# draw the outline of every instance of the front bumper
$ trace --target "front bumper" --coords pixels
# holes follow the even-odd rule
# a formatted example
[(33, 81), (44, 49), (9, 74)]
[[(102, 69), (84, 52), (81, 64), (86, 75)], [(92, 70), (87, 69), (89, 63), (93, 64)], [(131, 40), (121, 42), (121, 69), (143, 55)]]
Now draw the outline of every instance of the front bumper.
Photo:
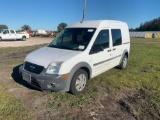
[(46, 69), (43, 70), (40, 74), (36, 74), (31, 72), (24, 69), (23, 65), (22, 64), (19, 68), (19, 74), (22, 75), (22, 73), (28, 74), (30, 77), (30, 81), (28, 83), (35, 87), (40, 89), (43, 90), (58, 91), (63, 91), (63, 88), (64, 90), (66, 85), (67, 79), (66, 77), (66, 79), (62, 79), (61, 76), (63, 75), (50, 75), (46, 74)]

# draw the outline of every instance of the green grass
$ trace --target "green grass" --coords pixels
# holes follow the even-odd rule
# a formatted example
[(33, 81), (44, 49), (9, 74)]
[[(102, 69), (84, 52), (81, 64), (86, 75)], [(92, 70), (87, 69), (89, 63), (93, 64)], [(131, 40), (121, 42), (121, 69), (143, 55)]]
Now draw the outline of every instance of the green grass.
[[(45, 104), (47, 108), (56, 109), (60, 111), (66, 110), (77, 109), (81, 110), (94, 108), (98, 104), (97, 97), (101, 95), (102, 97), (105, 93), (109, 94), (111, 93), (113, 94), (117, 94), (121, 91), (135, 89), (141, 89), (145, 90), (147, 99), (154, 105), (154, 111), (160, 111), (160, 51), (160, 39), (151, 39), (135, 38), (131, 38), (131, 48), (130, 55), (127, 67), (125, 70), (121, 70), (114, 68), (90, 80), (87, 88), (84, 94), (82, 94), (75, 96), (71, 94), (67, 93), (55, 92), (47, 92), (47, 102), (43, 104)], [(6, 91), (6, 85), (5, 80), (3, 84), (3, 81), (0, 86), (0, 119), (14, 119), (20, 119), (26, 116), (30, 116), (30, 114), (25, 113), (29, 110), (24, 107), (23, 102), (20, 98), (16, 98)], [(2, 57), (5, 56), (12, 55), (13, 53), (17, 53), (26, 52), (25, 56), (18, 58), (8, 59), (0, 61), (0, 67), (3, 68), (1, 71), (5, 71), (3, 74), (5, 74), (5, 72), (11, 72), (12, 68), (13, 67), (20, 64), (24, 59), (26, 54), (31, 51), (40, 47), (44, 45), (27, 47), (11, 48), (1, 48), (0, 51)], [(17, 83), (12, 82), (11, 87), (16, 87)], [(18, 85), (20, 88), (25, 86)], [(34, 93), (35, 97), (38, 93)], [(29, 111), (28, 113), (30, 113), (33, 111)], [(6, 79), (2, 77), (1, 79)]]
[(2, 88), (2, 86), (0, 86), (0, 119), (5, 120), (15, 120), (22, 119), (20, 120), (24, 119), (23, 120), (27, 119), (26, 120), (30, 119), (28, 115), (27, 116), (27, 111), (25, 111), (25, 109), (23, 105), (23, 102), (19, 99), (17, 99), (13, 97), (8, 93), (7, 94), (6, 89)]
[(142, 89), (142, 87), (146, 91), (148, 96), (147, 96), (156, 106), (155, 110), (160, 110), (160, 57), (160, 40), (158, 39), (150, 39), (136, 38), (132, 38), (131, 41), (131, 49), (130, 56), (127, 68), (124, 70), (120, 70), (115, 68), (108, 71), (94, 78), (90, 81), (89, 82), (89, 86), (85, 94), (76, 96), (73, 96), (69, 94), (57, 93), (51, 93), (52, 96), (48, 103), (50, 107), (57, 108), (58, 103), (56, 102), (58, 101), (63, 104), (60, 106), (71, 107), (73, 106), (78, 108), (82, 105), (94, 105), (94, 101), (93, 103), (91, 98), (95, 98), (99, 94), (103, 94), (101, 88), (105, 90), (110, 93), (117, 93), (120, 91), (128, 89)]
[(120, 90), (121, 91), (131, 89), (141, 89), (145, 90), (147, 100), (151, 102), (151, 104), (154, 104), (154, 107), (148, 108), (148, 109), (160, 112), (160, 59), (160, 40), (156, 39), (147, 39), (135, 38), (131, 40), (131, 49), (130, 56), (127, 68), (124, 70), (115, 69), (115, 68), (108, 71), (96, 77), (89, 81), (89, 85), (85, 93), (77, 96), (74, 96), (70, 94), (58, 93), (50, 93), (48, 103), (47, 102), (48, 107), (59, 109), (65, 108), (84, 109), (85, 107), (90, 108), (94, 107), (94, 106), (98, 105), (96, 99), (98, 95), (102, 95), (103, 97), (104, 91), (108, 93), (118, 94)]

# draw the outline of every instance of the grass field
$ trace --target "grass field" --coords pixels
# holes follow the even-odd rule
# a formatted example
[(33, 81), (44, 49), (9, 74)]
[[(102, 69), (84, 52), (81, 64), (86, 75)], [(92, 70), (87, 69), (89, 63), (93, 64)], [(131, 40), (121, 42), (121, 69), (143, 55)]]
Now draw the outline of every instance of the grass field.
[(0, 54), (1, 52), (0, 61), (0, 83), (0, 120), (13, 120), (22, 119), (26, 120), (30, 119), (34, 120), (38, 119), (42, 120), (49, 119), (100, 119), (122, 119), (126, 120), (131, 119), (145, 120), (150, 119), (156, 120), (160, 119), (160, 51), (160, 39), (154, 39), (132, 38), (131, 41), (131, 49), (130, 56), (127, 68), (124, 70), (120, 70), (115, 68), (108, 71), (90, 80), (87, 88), (84, 94), (79, 95), (75, 96), (69, 93), (51, 92), (46, 91), (42, 92), (35, 89), (20, 79), (18, 75), (18, 67), (23, 61), (26, 55), (31, 51), (45, 45), (30, 47), (8, 48), (0, 48)]

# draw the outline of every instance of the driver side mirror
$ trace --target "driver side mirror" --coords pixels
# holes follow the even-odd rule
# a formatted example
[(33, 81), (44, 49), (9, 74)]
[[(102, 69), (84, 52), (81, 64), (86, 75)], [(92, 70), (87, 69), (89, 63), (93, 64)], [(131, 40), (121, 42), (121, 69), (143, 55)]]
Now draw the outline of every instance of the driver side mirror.
[(96, 44), (98, 45), (93, 45), (89, 54), (92, 54), (97, 53), (104, 50), (103, 46), (100, 44)]

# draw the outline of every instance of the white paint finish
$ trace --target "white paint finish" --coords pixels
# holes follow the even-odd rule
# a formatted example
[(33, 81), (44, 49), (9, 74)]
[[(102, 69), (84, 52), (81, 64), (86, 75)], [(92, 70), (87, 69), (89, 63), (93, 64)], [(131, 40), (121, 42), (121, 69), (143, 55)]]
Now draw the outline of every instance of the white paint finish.
[[(29, 34), (27, 33), (16, 33), (16, 31), (14, 30), (11, 31), (15, 31), (13, 32), (15, 33), (11, 33), (9, 29), (4, 29), (2, 33), (0, 33), (0, 38), (1, 36), (2, 40), (17, 39), (22, 39), (23, 35), (24, 36), (28, 39), (29, 38)], [(9, 31), (9, 32), (9, 33), (5, 34), (3, 33), (7, 30)]]
[[(92, 70), (92, 74), (91, 77), (94, 77), (118, 65), (120, 61), (121, 57), (117, 57), (117, 59), (116, 56), (122, 55), (122, 54), (126, 49), (129, 53), (130, 49), (130, 41), (128, 27), (126, 23), (118, 21), (106, 20), (96, 20), (92, 21), (87, 21), (79, 22), (71, 23), (73, 24), (67, 26), (67, 28), (96, 28), (96, 30), (86, 50), (82, 51), (67, 50), (54, 48), (44, 47), (33, 52), (28, 55), (25, 60), (45, 67), (46, 69), (50, 63), (55, 62), (63, 62), (59, 71), (59, 74), (65, 74), (70, 72), (72, 68), (78, 64), (79, 63), (85, 62), (89, 64)], [(97, 53), (98, 54), (89, 55), (89, 53), (94, 42), (100, 30), (104, 30), (102, 29), (109, 29), (110, 33), (110, 47), (101, 52)], [(122, 35), (122, 45), (113, 47), (112, 44), (111, 29), (121, 29)], [(94, 64), (98, 64), (96, 63), (102, 63), (95, 66), (94, 65)], [(107, 51), (111, 49), (111, 53)], [(117, 50), (112, 50), (115, 48)], [(127, 43), (128, 44), (123, 44), (123, 43)], [(114, 58), (116, 59), (112, 59), (112, 58)], [(88, 29), (91, 30), (93, 29)], [(102, 61), (107, 61), (105, 62)]]
[(48, 47), (45, 47), (41, 48), (37, 50), (32, 52), (26, 57), (25, 61), (26, 61), (40, 65), (45, 67), (46, 69), (50, 63), (57, 62), (62, 62), (66, 61), (79, 54), (80, 53), (82, 52), (78, 51), (74, 51), (61, 49)]

